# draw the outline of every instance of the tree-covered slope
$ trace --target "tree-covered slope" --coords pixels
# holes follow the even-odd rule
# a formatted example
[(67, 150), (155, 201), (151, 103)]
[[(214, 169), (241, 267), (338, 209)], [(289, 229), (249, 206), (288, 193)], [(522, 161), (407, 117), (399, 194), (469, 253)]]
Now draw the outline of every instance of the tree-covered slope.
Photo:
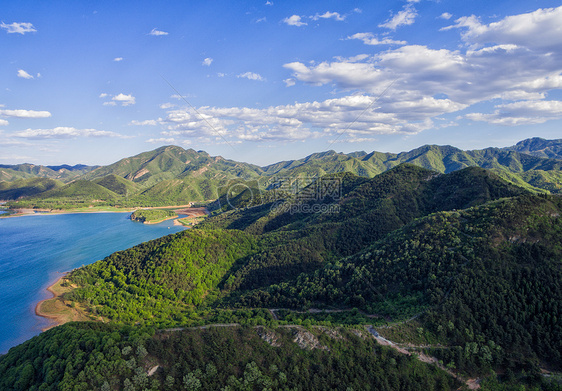
[(461, 384), (447, 373), (435, 367), (377, 344), (367, 331), (332, 328), (304, 328), (230, 327), (218, 327), (159, 332), (152, 330), (91, 323), (72, 323), (48, 331), (13, 349), (0, 359), (0, 388), (7, 391), (16, 390), (230, 390), (405, 390), (454, 390)]
[(510, 148), (490, 148), (466, 151), (450, 146), (426, 145), (403, 153), (357, 152), (347, 154), (329, 151), (312, 154), (302, 159), (279, 162), (263, 167), (212, 156), (203, 151), (187, 150), (177, 146), (167, 146), (133, 156), (104, 167), (72, 166), (47, 167), (30, 165), (0, 166), (0, 181), (11, 181), (22, 178), (41, 177), (57, 178), (65, 182), (78, 179), (105, 183), (105, 187), (120, 195), (119, 204), (125, 206), (158, 206), (215, 200), (227, 191), (233, 180), (243, 180), (257, 183), (255, 188), (260, 192), (312, 181), (325, 175), (348, 172), (361, 177), (371, 178), (403, 163), (407, 163), (442, 173), (448, 173), (470, 167), (481, 167), (491, 170), (506, 180), (532, 191), (559, 193), (562, 189), (562, 162), (557, 159), (560, 146), (559, 140), (528, 139)]
[(212, 157), (204, 151), (186, 150), (177, 146), (165, 146), (152, 151), (142, 153), (138, 155), (123, 159), (115, 163), (94, 170), (83, 177), (85, 179), (93, 179), (113, 174), (131, 180), (146, 189), (164, 180), (171, 180), (190, 176), (195, 178), (204, 175), (206, 176), (220, 174), (220, 177), (240, 177), (247, 179), (261, 174), (261, 169), (257, 166), (245, 163), (241, 163), (217, 157)]
[(76, 207), (87, 207), (93, 204), (104, 204), (113, 205), (123, 198), (118, 194), (97, 183), (85, 180), (77, 180), (63, 186), (54, 188), (20, 200), (16, 203), (11, 203), (11, 207), (23, 206), (56, 209), (62, 209)]
[(497, 201), (460, 211), (436, 213), (415, 221), (391, 233), (380, 241), (350, 257), (329, 262), (314, 273), (301, 275), (295, 282), (288, 282), (248, 293), (240, 300), (244, 306), (288, 307), (303, 307), (325, 305), (333, 307), (357, 307), (373, 313), (410, 316), (424, 310), (423, 321), (430, 330), (455, 346), (442, 356), (462, 366), (485, 367), (525, 362), (531, 364), (540, 361), (562, 368), (562, 324), (559, 320), (562, 315), (562, 221), (560, 217), (562, 202), (559, 198), (526, 195)]
[(34, 177), (56, 179), (66, 183), (96, 168), (97, 166), (76, 165), (74, 166), (65, 165), (57, 166), (44, 166), (25, 163), (25, 164), (10, 165), (0, 164), (0, 181), (11, 181), (19, 179), (33, 178)]
[(0, 200), (15, 200), (24, 197), (30, 197), (63, 186), (63, 183), (57, 180), (46, 178), (33, 177), (35, 178), (21, 179), (9, 182), (4, 181), (0, 181)]
[(513, 146), (505, 148), (507, 150), (511, 150), (543, 158), (558, 159), (562, 159), (562, 139), (548, 140), (537, 137), (523, 140)]
[(97, 179), (92, 181), (92, 182), (102, 186), (111, 191), (122, 196), (128, 197), (134, 195), (139, 192), (139, 186), (133, 182), (126, 179), (113, 174), (111, 174), (101, 178)]
[(127, 250), (117, 252), (104, 259), (70, 273), (69, 280), (81, 287), (71, 292), (68, 298), (86, 303), (92, 313), (121, 322), (134, 322), (139, 321), (150, 324), (166, 325), (186, 321), (193, 311), (193, 305), (200, 304), (205, 297), (214, 291), (228, 269), (236, 262), (257, 250), (257, 239), (241, 231), (211, 230), (187, 230), (179, 233), (144, 243)]

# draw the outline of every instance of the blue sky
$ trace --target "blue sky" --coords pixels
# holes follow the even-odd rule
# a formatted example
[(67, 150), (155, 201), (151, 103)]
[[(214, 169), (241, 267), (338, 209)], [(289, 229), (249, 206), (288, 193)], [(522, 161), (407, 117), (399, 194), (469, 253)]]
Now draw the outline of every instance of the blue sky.
[(0, 19), (0, 163), (71, 164), (105, 164), (164, 145), (174, 144), (237, 160), (263, 165), (330, 149), (346, 152), (359, 150), (400, 152), (426, 144), (449, 144), (464, 149), (508, 146), (527, 137), (561, 138), (562, 115), (562, 8), (559, 1), (340, 1), (104, 1), (3, 1)]

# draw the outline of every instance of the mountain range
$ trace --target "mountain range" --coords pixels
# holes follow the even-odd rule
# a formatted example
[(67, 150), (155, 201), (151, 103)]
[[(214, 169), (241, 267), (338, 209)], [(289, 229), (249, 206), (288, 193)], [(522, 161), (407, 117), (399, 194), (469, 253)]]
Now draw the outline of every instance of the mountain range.
[[(331, 172), (291, 191), (273, 181), (261, 193), (258, 185), (266, 168), (247, 166), (168, 146), (161, 153), (119, 163), (113, 170), (128, 164), (136, 169), (133, 180), (111, 173), (90, 171), (91, 179), (79, 179), (46, 192), (73, 188), (76, 195), (105, 189), (117, 195), (135, 191), (156, 175), (166, 175), (178, 160), (200, 158), (205, 163), (196, 170), (203, 175), (215, 170), (214, 164), (244, 173), (246, 180), (236, 179), (237, 193), (220, 195), (212, 214), (194, 228), (153, 240), (114, 254), (68, 273), (63, 284), (69, 290), (53, 301), (78, 310), (95, 323), (68, 323), (35, 337), (0, 357), (0, 389), (151, 389), (158, 390), (215, 389), (249, 390), (268, 389), (322, 389), (451, 390), (480, 377), (482, 390), (561, 390), (556, 374), (562, 370), (562, 265), (562, 201), (559, 196), (541, 193), (504, 180), (491, 170), (469, 166), (445, 173), (404, 162), (370, 178), (349, 172)], [(283, 177), (293, 169), (317, 170), (319, 160), (339, 161), (350, 156), (329, 152), (300, 163), (288, 162), (269, 169)], [(511, 151), (501, 152), (528, 161), (540, 158)], [(172, 175), (193, 177), (194, 170), (178, 171)], [(373, 335), (379, 342), (392, 345), (389, 349), (373, 343)], [(556, 159), (541, 159), (550, 164), (559, 164)], [(174, 179), (161, 179), (156, 186)]]
[(538, 137), (522, 141), (511, 147), (464, 151), (451, 146), (426, 145), (407, 152), (398, 153), (366, 152), (360, 151), (347, 154), (330, 151), (312, 154), (302, 159), (278, 162), (264, 167), (211, 156), (204, 151), (186, 150), (177, 146), (167, 146), (126, 158), (107, 166), (37, 166), (28, 164), (0, 166), (0, 200), (19, 200), (20, 207), (28, 206), (59, 208), (91, 205), (154, 206), (206, 201), (218, 198), (232, 180), (243, 181), (262, 190), (267, 190), (282, 182), (293, 182), (297, 180), (312, 180), (327, 174), (349, 172), (362, 177), (370, 178), (402, 163), (409, 163), (442, 173), (446, 173), (474, 166), (488, 169), (508, 181), (533, 191), (557, 193), (562, 192), (562, 140), (545, 140)]

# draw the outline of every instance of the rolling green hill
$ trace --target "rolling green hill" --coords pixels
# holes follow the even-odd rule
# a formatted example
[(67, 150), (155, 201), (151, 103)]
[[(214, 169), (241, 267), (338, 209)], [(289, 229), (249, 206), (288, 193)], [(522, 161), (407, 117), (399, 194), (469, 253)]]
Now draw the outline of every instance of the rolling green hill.
[(311, 329), (280, 327), (214, 327), (207, 329), (190, 329), (165, 332), (101, 324), (84, 324), (72, 323), (53, 329), (13, 349), (5, 356), (0, 358), (0, 389), (7, 390), (217, 390), (403, 390), (453, 390), (461, 383), (442, 370), (378, 344), (365, 330), (351, 330), (339, 328), (315, 328)]
[[(402, 164), (370, 179), (349, 173), (335, 173), (323, 177), (294, 194), (272, 190), (265, 192), (257, 205), (250, 204), (250, 187), (234, 195), (235, 208), (217, 213), (195, 228), (139, 245), (72, 272), (67, 279), (77, 287), (65, 295), (63, 299), (80, 303), (89, 313), (114, 325), (67, 325), (33, 339), (0, 359), (0, 379), (10, 379), (8, 384), (29, 385), (39, 381), (86, 388), (109, 382), (106, 388), (145, 387), (155, 379), (153, 389), (165, 389), (164, 382), (170, 381), (170, 389), (217, 384), (243, 390), (246, 370), (274, 381), (271, 365), (290, 358), (303, 363), (297, 373), (290, 365), (297, 389), (333, 388), (328, 371), (349, 375), (337, 384), (378, 384), (377, 366), (365, 372), (364, 358), (371, 364), (414, 367), (417, 389), (431, 389), (439, 382), (439, 390), (459, 387), (435, 367), (426, 380), (424, 367), (406, 355), (371, 347), (372, 338), (356, 340), (357, 332), (335, 331), (333, 324), (386, 324), (377, 331), (405, 347), (437, 358), (459, 377), (486, 376), (492, 371), (509, 372), (508, 382), (521, 381), (516, 387), (534, 386), (546, 390), (559, 390), (555, 381), (550, 382), (540, 377), (540, 368), (562, 371), (562, 305), (562, 218), (562, 200), (555, 195), (537, 195), (507, 182), (486, 169), (471, 167), (443, 174), (411, 164)], [(237, 364), (227, 368), (226, 376), (205, 377), (207, 363), (223, 363), (231, 346), (237, 352)], [(205, 323), (242, 323), (247, 327), (230, 326), (214, 331), (176, 329)], [(316, 346), (311, 357), (301, 355), (292, 344), (305, 339)], [(43, 354), (53, 355), (59, 350), (66, 352), (57, 366), (44, 366)], [(300, 323), (306, 326), (319, 322), (323, 328), (311, 328), (299, 337)], [(404, 388), (409, 389), (408, 370), (399, 366)], [(146, 380), (149, 368), (161, 366), (154, 378)], [(337, 191), (327, 191), (323, 184), (338, 183)], [(279, 329), (247, 328), (258, 324), (275, 326)], [(484, 390), (499, 389), (493, 378)], [(380, 384), (375, 389), (395, 389), (400, 386)], [(178, 330), (156, 332), (143, 326)], [(270, 351), (272, 340), (281, 349)], [(385, 379), (392, 378), (391, 372), (383, 371)], [(366, 353), (358, 355), (351, 345)]]
[(30, 164), (9, 165), (0, 165), (0, 181), (10, 181), (35, 177), (44, 178), (56, 179), (64, 182), (68, 182), (96, 168), (97, 166), (76, 165), (74, 166), (65, 165), (57, 166), (46, 166)]
[(133, 182), (113, 174), (111, 174), (101, 178), (97, 179), (92, 181), (92, 182), (102, 186), (111, 191), (122, 196), (128, 197), (129, 195), (133, 195), (139, 192), (139, 186)]
[(68, 184), (38, 194), (17, 202), (17, 204), (8, 204), (23, 207), (34, 207), (52, 209), (63, 209), (79, 207), (87, 207), (93, 204), (110, 205), (115, 205), (122, 197), (118, 194), (97, 183), (85, 180), (77, 180)]
[[(0, 180), (6, 181), (37, 176), (58, 178), (66, 182), (78, 179), (92, 181), (105, 187), (120, 196), (117, 200), (113, 197), (107, 199), (107, 205), (118, 204), (122, 206), (160, 206), (213, 200), (225, 195), (232, 184), (246, 181), (245, 185), (255, 189), (254, 194), (263, 195), (265, 190), (290, 188), (303, 184), (307, 184), (324, 175), (349, 172), (362, 177), (371, 178), (403, 163), (411, 164), (442, 173), (448, 173), (470, 167), (480, 167), (491, 170), (504, 179), (531, 191), (558, 193), (562, 192), (562, 161), (557, 159), (561, 140), (528, 139), (508, 148), (488, 148), (481, 150), (464, 151), (450, 146), (427, 145), (399, 154), (378, 152), (366, 153), (362, 151), (347, 154), (330, 151), (312, 154), (300, 160), (285, 161), (262, 167), (211, 156), (202, 151), (188, 150), (175, 146), (167, 146), (124, 159), (110, 165), (101, 167), (71, 166), (48, 167), (28, 165), (10, 166), (0, 166)], [(45, 201), (54, 205), (61, 200), (54, 199), (48, 194), (35, 194), (35, 199), (27, 200), (26, 206)], [(20, 193), (25, 194), (25, 188)]]
[(535, 137), (518, 142), (517, 144), (511, 147), (505, 148), (507, 150), (511, 150), (543, 158), (558, 159), (562, 159), (562, 139), (550, 140), (546, 140), (541, 138)]
[(32, 177), (34, 178), (22, 179), (8, 182), (0, 181), (0, 200), (16, 200), (22, 197), (30, 197), (63, 186), (63, 183), (57, 180), (45, 178)]

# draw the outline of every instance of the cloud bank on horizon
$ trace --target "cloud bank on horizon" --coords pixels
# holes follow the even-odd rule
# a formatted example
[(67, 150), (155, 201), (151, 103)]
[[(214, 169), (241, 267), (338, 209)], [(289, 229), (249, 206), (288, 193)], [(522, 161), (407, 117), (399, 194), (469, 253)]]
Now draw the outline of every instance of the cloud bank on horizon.
[[(195, 146), (219, 154), (230, 154), (227, 143), (259, 162), (271, 161), (270, 147), (286, 154), (327, 149), (337, 140), (338, 149), (384, 149), (415, 142), (439, 142), (455, 139), (470, 146), (470, 140), (516, 140), (522, 136), (552, 135), (559, 129), (562, 116), (562, 9), (545, 0), (544, 6), (529, 10), (524, 2), (510, 2), (493, 9), (472, 9), (412, 0), (395, 9), (383, 3), (358, 2), (350, 9), (325, 9), (322, 2), (265, 5), (248, 10), (240, 6), (237, 25), (220, 26), (232, 15), (208, 16), (211, 7), (191, 12), (201, 24), (192, 27), (167, 10), (145, 15), (124, 37), (112, 37), (116, 45), (90, 31), (110, 9), (92, 11), (91, 21), (83, 25), (82, 35), (61, 47), (73, 54), (72, 67), (47, 55), (35, 61), (23, 48), (45, 34), (57, 52), (57, 25), (10, 10), (15, 18), (0, 25), (3, 40), (8, 42), (7, 56), (0, 67), (7, 86), (0, 94), (0, 124), (7, 152), (2, 158), (6, 164), (12, 155), (22, 158), (41, 139), (54, 143), (43, 153), (46, 158), (82, 142), (94, 148), (109, 145), (105, 151), (119, 150), (120, 140), (132, 151), (141, 152), (148, 145), (178, 144)], [(84, 36), (99, 46), (94, 55), (82, 53)], [(67, 160), (75, 159), (69, 151)], [(126, 47), (133, 42), (135, 50)]]

